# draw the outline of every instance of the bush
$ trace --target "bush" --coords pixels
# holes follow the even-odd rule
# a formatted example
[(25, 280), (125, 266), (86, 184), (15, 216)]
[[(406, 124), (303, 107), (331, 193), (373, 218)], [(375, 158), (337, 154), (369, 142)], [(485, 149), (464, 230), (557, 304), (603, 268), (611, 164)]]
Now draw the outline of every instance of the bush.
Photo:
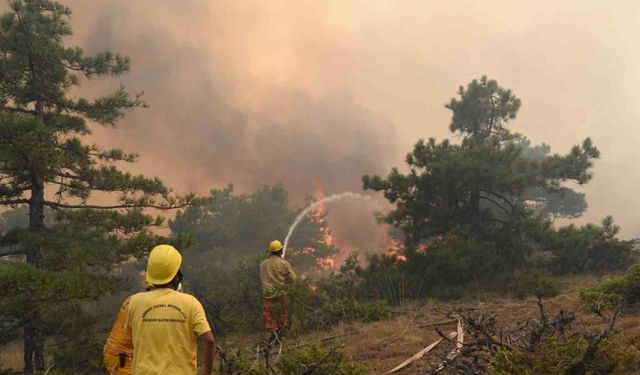
[(341, 322), (351, 322), (355, 321), (368, 322), (381, 320), (389, 316), (389, 306), (385, 301), (363, 302), (355, 299), (347, 298), (334, 298), (329, 296), (318, 288), (312, 288), (312, 286), (306, 283), (301, 283), (292, 289), (291, 294), (291, 305), (293, 324), (303, 331), (312, 330), (321, 330), (330, 328)]
[(303, 373), (311, 373), (321, 375), (367, 375), (367, 370), (366, 366), (353, 364), (343, 363), (343, 358), (342, 353), (336, 350), (331, 350), (327, 353), (316, 346), (310, 346), (283, 353), (275, 365), (278, 375), (295, 375)]
[(260, 357), (256, 360), (250, 359), (242, 355), (240, 350), (233, 350), (231, 355), (221, 353), (221, 362), (217, 372), (221, 375), (293, 375), (303, 374), (326, 375), (364, 375), (368, 373), (366, 365), (346, 363), (340, 350), (332, 348), (327, 351), (321, 349), (315, 345), (285, 351), (275, 359), (275, 363), (270, 362), (269, 368), (266, 367), (264, 357)]
[(484, 290), (506, 290), (504, 280), (511, 275), (514, 269), (518, 269), (524, 261), (521, 250), (514, 250), (515, 244), (507, 243), (498, 239), (478, 239), (455, 234), (432, 241), (428, 246), (407, 247), (404, 254), (406, 258), (402, 260), (384, 255), (370, 258), (369, 266), (363, 271), (364, 286), (369, 294), (379, 298), (383, 298), (392, 303), (408, 298), (433, 297), (447, 300), (456, 299)]
[(640, 300), (640, 262), (631, 266), (623, 276), (608, 279), (593, 287), (581, 289), (580, 296), (583, 302), (585, 302), (590, 309), (598, 313), (621, 304), (626, 307), (635, 307)]
[[(490, 236), (483, 236), (465, 232), (464, 228), (419, 244), (407, 244), (403, 254), (405, 258), (401, 260), (393, 256), (378, 255), (370, 257), (368, 267), (356, 269), (355, 287), (357, 296), (385, 300), (392, 304), (398, 304), (406, 298), (434, 297), (447, 300), (460, 298), (485, 291), (502, 293), (510, 292), (516, 296), (536, 295), (544, 297), (554, 296), (560, 291), (559, 284), (551, 275), (564, 275), (572, 273), (601, 272), (615, 270), (627, 266), (632, 259), (637, 242), (616, 239), (618, 228), (608, 216), (598, 225), (589, 224), (581, 227), (570, 225), (556, 230), (550, 221), (523, 220)], [(520, 233), (519, 237), (513, 239), (512, 232)]]
[(555, 257), (551, 267), (556, 273), (563, 274), (574, 272), (597, 272), (621, 269), (629, 265), (632, 259), (633, 251), (636, 246), (637, 240), (620, 240), (615, 238), (620, 228), (613, 223), (613, 219), (609, 216), (602, 220), (601, 225), (588, 224), (581, 227), (570, 225), (548, 233), (544, 240), (545, 246), (553, 252)]
[(359, 253), (354, 251), (346, 258), (338, 273), (332, 272), (328, 276), (321, 279), (317, 282), (318, 289), (331, 298), (349, 298), (353, 299), (359, 297), (359, 293), (365, 280), (361, 276), (363, 271), (359, 263)]
[(332, 321), (336, 323), (342, 321), (348, 322), (357, 321), (370, 322), (380, 320), (389, 316), (389, 309), (387, 304), (383, 301), (378, 301), (370, 303), (361, 303), (355, 300), (349, 299), (342, 299), (340, 300), (330, 301), (324, 304), (322, 309), (327, 315), (331, 317)]
[(522, 299), (528, 296), (535, 296), (541, 298), (553, 297), (559, 294), (561, 288), (559, 280), (548, 275), (540, 270), (532, 269), (534, 270), (520, 270), (513, 273), (510, 284), (510, 290), (512, 295), (518, 299)]
[(469, 339), (450, 368), (464, 369), (463, 373), (508, 375), (517, 374), (527, 375), (542, 374), (572, 375), (609, 374), (640, 374), (640, 352), (637, 345), (640, 341), (637, 330), (631, 331), (616, 330), (615, 324), (619, 315), (615, 314), (610, 317), (608, 326), (595, 330), (591, 327), (585, 331), (583, 322), (575, 326), (576, 315), (561, 308), (553, 317), (546, 313), (541, 299), (538, 299), (539, 317), (534, 318), (525, 314), (520, 317), (508, 316), (505, 325), (499, 325), (494, 314), (468, 314), (464, 318)]
[(625, 374), (636, 373), (640, 368), (640, 351), (636, 348), (627, 344), (625, 338), (617, 337), (603, 341), (598, 345), (594, 355), (584, 362), (585, 355), (589, 347), (589, 342), (584, 337), (576, 336), (563, 342), (556, 337), (551, 337), (541, 349), (534, 351), (506, 349), (499, 350), (494, 359), (495, 375), (530, 374), (552, 374), (563, 375), (586, 374)]

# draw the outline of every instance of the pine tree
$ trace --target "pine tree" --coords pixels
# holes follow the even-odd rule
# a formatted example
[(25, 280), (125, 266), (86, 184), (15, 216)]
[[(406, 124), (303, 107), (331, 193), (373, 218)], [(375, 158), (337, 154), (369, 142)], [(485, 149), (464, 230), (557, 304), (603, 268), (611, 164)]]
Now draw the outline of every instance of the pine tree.
[[(86, 142), (93, 126), (114, 126), (126, 111), (145, 106), (141, 94), (130, 96), (123, 87), (108, 95), (96, 99), (74, 98), (69, 93), (85, 79), (96, 76), (117, 76), (129, 70), (129, 58), (107, 51), (88, 57), (82, 49), (67, 47), (64, 39), (72, 34), (68, 22), (72, 11), (67, 7), (50, 0), (10, 0), (9, 11), (0, 17), (0, 205), (7, 207), (28, 206), (28, 228), (17, 228), (0, 233), (0, 258), (19, 259), (0, 265), (0, 309), (3, 319), (13, 319), (23, 329), (25, 362), (24, 374), (45, 368), (44, 341), (47, 336), (64, 333), (69, 326), (64, 320), (80, 314), (76, 300), (96, 299), (117, 289), (119, 284), (112, 271), (114, 266), (132, 256), (141, 256), (161, 239), (149, 229), (163, 224), (162, 218), (146, 214), (144, 208), (165, 209), (183, 207), (190, 203), (192, 196), (176, 196), (157, 178), (149, 178), (120, 171), (115, 164), (135, 162), (137, 155), (117, 149), (104, 149)], [(55, 213), (55, 225), (45, 225), (45, 206)], [(94, 204), (95, 198), (111, 204)]]
[[(460, 142), (420, 140), (405, 159), (410, 171), (405, 174), (394, 168), (386, 178), (371, 176), (363, 176), (364, 188), (383, 192), (385, 197), (396, 207), (385, 217), (387, 222), (401, 229), (406, 240), (409, 262), (424, 258), (422, 249), (427, 245), (430, 253), (423, 265), (434, 266), (436, 257), (440, 254), (443, 267), (464, 264), (463, 257), (472, 267), (454, 272), (472, 275), (476, 281), (482, 277), (489, 280), (501, 272), (509, 272), (522, 265), (528, 252), (543, 245), (533, 238), (550, 226), (549, 219), (558, 216), (578, 217), (586, 206), (583, 195), (574, 191), (570, 183), (585, 184), (592, 178), (592, 162), (599, 157), (599, 152), (588, 137), (566, 155), (550, 154), (547, 145), (532, 147), (524, 136), (511, 133), (507, 128), (509, 121), (515, 119), (521, 101), (510, 91), (499, 86), (496, 81), (483, 77), (459, 89), (457, 98), (453, 98), (445, 107), (452, 111), (451, 132), (460, 138)], [(445, 250), (439, 252), (433, 249), (439, 246)]]
[[(599, 157), (599, 152), (588, 138), (566, 155), (550, 154), (548, 147), (536, 148), (522, 135), (510, 133), (507, 128), (508, 122), (516, 117), (521, 102), (510, 91), (499, 86), (496, 81), (484, 77), (469, 83), (466, 90), (461, 87), (458, 92), (459, 98), (453, 98), (446, 106), (452, 113), (451, 132), (461, 137), (461, 141), (458, 145), (446, 140), (439, 142), (432, 138), (427, 141), (420, 140), (406, 159), (410, 172), (404, 175), (394, 168), (386, 179), (376, 176), (363, 176), (364, 188), (385, 192), (385, 197), (397, 207), (387, 217), (387, 221), (404, 229), (411, 246), (459, 228), (480, 235), (493, 234), (492, 229), (502, 229), (521, 217), (528, 217), (540, 211), (547, 215), (574, 215), (580, 214), (563, 208), (560, 202), (551, 201), (549, 195), (560, 193), (570, 196), (571, 188), (566, 186), (567, 181), (583, 184), (590, 180), (593, 160)], [(540, 209), (541, 202), (546, 205), (545, 210)], [(553, 197), (561, 201), (562, 197)]]

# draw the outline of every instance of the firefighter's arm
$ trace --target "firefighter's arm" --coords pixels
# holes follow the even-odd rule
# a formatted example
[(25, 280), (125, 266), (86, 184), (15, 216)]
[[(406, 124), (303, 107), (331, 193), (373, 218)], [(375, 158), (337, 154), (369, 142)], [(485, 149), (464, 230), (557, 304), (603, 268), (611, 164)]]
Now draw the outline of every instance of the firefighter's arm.
[(213, 362), (216, 356), (216, 342), (211, 328), (207, 321), (205, 312), (200, 302), (193, 298), (195, 310), (193, 321), (194, 332), (197, 334), (199, 343), (203, 350), (204, 358), (203, 375), (211, 375), (212, 371)]
[(216, 341), (212, 331), (208, 331), (198, 336), (198, 339), (203, 349), (204, 359), (204, 364), (203, 368), (202, 375), (211, 375), (212, 371), (213, 362), (217, 354), (216, 345)]

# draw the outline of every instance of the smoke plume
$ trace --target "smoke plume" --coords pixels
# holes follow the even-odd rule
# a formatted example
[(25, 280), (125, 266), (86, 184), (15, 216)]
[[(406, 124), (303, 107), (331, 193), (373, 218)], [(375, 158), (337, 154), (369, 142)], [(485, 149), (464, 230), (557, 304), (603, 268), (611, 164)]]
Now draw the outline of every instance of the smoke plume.
[[(528, 135), (535, 143), (548, 142), (554, 152), (564, 152), (589, 135), (602, 152), (593, 181), (584, 188), (590, 207), (582, 221), (595, 221), (611, 213), (623, 227), (626, 238), (638, 234), (640, 201), (635, 196), (640, 173), (633, 165), (640, 134), (640, 90), (640, 55), (632, 37), (640, 32), (639, 5), (634, 1), (618, 1), (615, 7), (600, 1), (529, 2), (456, 0), (447, 2), (363, 0), (347, 1), (242, 1), (74, 0), (65, 2), (74, 10), (72, 25), (76, 33), (73, 42), (92, 52), (109, 48), (132, 58), (132, 72), (116, 80), (134, 91), (144, 90), (149, 109), (132, 112), (120, 125), (119, 130), (104, 129), (95, 133), (99, 142), (139, 151), (143, 155), (137, 170), (163, 177), (176, 190), (206, 193), (209, 188), (233, 183), (243, 192), (265, 184), (283, 183), (298, 204), (318, 184), (326, 185), (326, 195), (360, 188), (360, 175), (386, 172), (390, 166), (402, 166), (405, 154), (419, 137), (448, 137), (449, 112), (442, 107), (460, 85), (485, 74), (514, 91), (524, 103), (512, 130)], [(81, 91), (86, 94), (105, 92), (105, 81), (86, 82)]]

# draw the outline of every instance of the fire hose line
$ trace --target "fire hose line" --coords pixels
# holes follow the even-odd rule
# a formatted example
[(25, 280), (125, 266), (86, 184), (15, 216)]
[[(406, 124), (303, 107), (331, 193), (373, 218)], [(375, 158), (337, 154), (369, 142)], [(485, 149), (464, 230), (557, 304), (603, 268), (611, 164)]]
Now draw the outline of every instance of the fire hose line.
[[(421, 358), (433, 349), (444, 340), (452, 340), (456, 337), (455, 347), (438, 366), (434, 372), (437, 373), (441, 371), (450, 363), (455, 359), (462, 349), (464, 342), (463, 318), (457, 313), (451, 317), (458, 323), (456, 331), (451, 332), (449, 335), (441, 337), (441, 338), (430, 344), (415, 354), (392, 369), (383, 374), (391, 374), (404, 368), (413, 362)], [(452, 321), (437, 322), (443, 324), (447, 324)], [(434, 323), (431, 326), (438, 324)]]
[(454, 360), (461, 351), (464, 343), (464, 336), (463, 321), (461, 316), (457, 314), (454, 314), (454, 317), (458, 319), (457, 332), (457, 336), (455, 348), (450, 352), (442, 363), (438, 367), (435, 372), (437, 373), (441, 371), (450, 363)]

